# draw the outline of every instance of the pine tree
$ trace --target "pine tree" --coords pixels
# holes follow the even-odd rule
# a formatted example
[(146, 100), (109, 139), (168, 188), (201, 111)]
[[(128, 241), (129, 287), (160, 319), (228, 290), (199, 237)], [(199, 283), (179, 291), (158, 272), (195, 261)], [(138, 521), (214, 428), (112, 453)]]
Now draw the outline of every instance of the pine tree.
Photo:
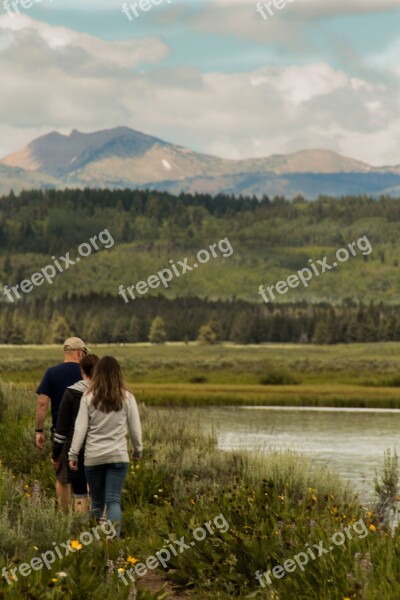
[(252, 327), (254, 319), (252, 317), (248, 312), (244, 311), (239, 311), (234, 317), (229, 337), (230, 341), (241, 344), (245, 344), (249, 341), (252, 331)]
[(5, 257), (3, 265), (3, 272), (5, 277), (7, 277), (11, 274), (13, 270), (10, 256), (8, 253)]
[(120, 317), (115, 320), (114, 325), (112, 331), (112, 342), (123, 343), (129, 342), (129, 332), (127, 328), (127, 323), (125, 318)]
[(25, 343), (30, 344), (42, 344), (44, 341), (44, 328), (41, 322), (36, 320), (30, 320), (26, 328), (25, 335)]
[(90, 319), (86, 321), (87, 332), (86, 337), (94, 343), (111, 343), (113, 340), (112, 336), (113, 330), (113, 322), (108, 313), (109, 312), (101, 312), (96, 314)]
[(135, 343), (139, 342), (140, 338), (140, 324), (138, 318), (134, 315), (133, 315), (130, 321), (129, 326), (128, 336), (129, 340), (127, 340), (131, 343)]
[(11, 309), (7, 308), (1, 308), (0, 327), (0, 343), (5, 344), (10, 343), (10, 341), (12, 330), (11, 326), (12, 324), (12, 313)]
[(212, 345), (216, 344), (218, 341), (218, 336), (216, 331), (213, 327), (211, 321), (201, 327), (198, 334), (197, 341), (203, 344), (207, 344)]
[(59, 344), (64, 342), (66, 338), (70, 337), (70, 329), (67, 322), (65, 318), (61, 316), (57, 313), (54, 313), (53, 318), (51, 323), (50, 334), (51, 339), (50, 342), (55, 344)]
[(17, 344), (24, 344), (25, 340), (24, 322), (18, 311), (14, 311), (12, 321), (11, 332), (11, 336), (8, 343)]
[(164, 320), (158, 316), (153, 320), (150, 328), (149, 337), (149, 342), (153, 344), (162, 344), (166, 341), (167, 337)]
[(329, 336), (329, 329), (326, 320), (323, 319), (319, 321), (318, 322), (315, 329), (313, 339), (313, 343), (321, 345), (327, 343), (327, 340)]

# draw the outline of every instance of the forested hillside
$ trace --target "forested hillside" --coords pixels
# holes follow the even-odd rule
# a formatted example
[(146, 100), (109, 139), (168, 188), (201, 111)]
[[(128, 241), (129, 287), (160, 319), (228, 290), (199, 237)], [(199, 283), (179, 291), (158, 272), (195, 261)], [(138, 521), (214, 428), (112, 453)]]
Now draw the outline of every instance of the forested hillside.
[[(316, 340), (320, 342), (361, 341), (399, 338), (396, 305), (400, 303), (400, 201), (389, 198), (349, 197), (337, 199), (323, 197), (310, 204), (300, 197), (290, 201), (280, 198), (256, 200), (226, 196), (190, 195), (172, 196), (168, 194), (144, 191), (48, 190), (14, 194), (0, 199), (0, 280), (2, 285), (14, 286), (66, 254), (76, 257), (78, 246), (107, 228), (115, 243), (108, 248), (102, 247), (55, 277), (51, 286), (46, 282), (12, 303), (1, 293), (0, 340), (18, 343), (56, 340), (72, 329), (98, 342), (147, 340), (152, 320), (159, 315), (164, 319), (167, 338), (173, 340), (196, 339), (200, 328), (211, 321), (211, 340), (225, 339), (240, 342)], [(313, 279), (307, 288), (300, 286), (266, 305), (258, 293), (259, 285), (272, 285), (325, 256), (331, 260), (336, 250), (366, 235), (373, 249), (368, 255), (356, 254), (333, 270)], [(168, 289), (161, 287), (127, 303), (118, 295), (119, 285), (130, 286), (169, 266), (169, 260), (179, 261), (188, 256), (190, 265), (198, 251), (227, 237), (234, 251), (230, 257), (218, 256), (199, 268), (171, 281)]]

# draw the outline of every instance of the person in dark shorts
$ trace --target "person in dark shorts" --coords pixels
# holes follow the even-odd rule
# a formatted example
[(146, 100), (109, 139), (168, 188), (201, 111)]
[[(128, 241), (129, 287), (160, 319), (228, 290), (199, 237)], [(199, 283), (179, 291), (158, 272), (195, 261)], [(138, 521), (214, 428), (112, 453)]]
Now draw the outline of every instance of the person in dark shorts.
[[(64, 394), (59, 408), (57, 422), (52, 445), (52, 458), (53, 464), (57, 465), (62, 461), (66, 460), (71, 444), (74, 432), (75, 421), (79, 411), (81, 399), (84, 393), (89, 389), (92, 375), (95, 367), (99, 360), (99, 356), (92, 354), (88, 354), (81, 359), (80, 366), (82, 380), (67, 388)], [(88, 509), (88, 500), (87, 483), (84, 466), (84, 445), (78, 457), (78, 471), (73, 471), (69, 470), (69, 474), (74, 498), (74, 510), (77, 512), (86, 512)]]
[[(81, 380), (80, 361), (89, 351), (82, 339), (75, 337), (70, 337), (64, 343), (64, 360), (62, 363), (47, 369), (39, 386), (36, 391), (38, 395), (36, 413), (36, 446), (42, 451), (45, 447), (44, 425), (49, 405), (51, 403), (52, 429), (52, 433), (54, 431), (57, 421), (58, 412), (62, 397), (67, 387)], [(56, 474), (56, 495), (63, 510), (67, 511), (70, 503), (70, 492), (68, 468), (66, 456), (57, 467)]]

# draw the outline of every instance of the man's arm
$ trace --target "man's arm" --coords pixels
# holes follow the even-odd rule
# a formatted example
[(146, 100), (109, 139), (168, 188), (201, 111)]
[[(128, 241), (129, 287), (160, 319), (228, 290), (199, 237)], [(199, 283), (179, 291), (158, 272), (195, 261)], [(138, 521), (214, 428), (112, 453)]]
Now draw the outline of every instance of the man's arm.
[(70, 429), (72, 418), (72, 399), (70, 391), (67, 389), (64, 394), (59, 408), (56, 427), (54, 433), (54, 437), (52, 445), (52, 458), (54, 461), (58, 461), (67, 439), (67, 435)]
[[(36, 414), (36, 430), (43, 430), (46, 416), (48, 409), (50, 398), (44, 394), (40, 394), (37, 401)], [(43, 449), (45, 445), (45, 437), (43, 432), (36, 431), (36, 444), (38, 448)]]

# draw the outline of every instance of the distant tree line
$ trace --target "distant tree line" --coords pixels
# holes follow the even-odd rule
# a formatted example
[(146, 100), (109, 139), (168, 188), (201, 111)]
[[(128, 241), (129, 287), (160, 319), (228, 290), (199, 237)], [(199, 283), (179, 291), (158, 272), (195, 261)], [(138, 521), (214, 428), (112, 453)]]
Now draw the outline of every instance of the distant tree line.
[[(400, 224), (400, 201), (389, 197), (382, 197), (378, 200), (368, 196), (335, 198), (321, 197), (312, 203), (299, 196), (291, 201), (282, 197), (247, 198), (224, 195), (213, 197), (207, 194), (182, 194), (175, 196), (163, 192), (120, 190), (51, 190), (22, 192), (18, 197), (13, 194), (0, 198), (0, 254), (29, 253), (49, 254), (60, 252), (60, 240), (64, 242), (62, 248), (75, 246), (102, 229), (106, 223), (119, 243), (139, 242), (149, 250), (163, 247), (167, 252), (175, 249), (200, 247), (205, 240), (229, 233), (231, 238), (255, 247), (290, 247), (316, 245), (339, 247), (344, 241), (340, 230), (358, 221), (374, 218), (377, 229), (374, 242), (398, 243), (398, 227), (386, 227), (380, 231), (378, 222), (390, 224)], [(6, 266), (10, 268), (9, 259)]]
[(347, 299), (338, 306), (333, 306), (327, 303), (309, 304), (304, 302), (278, 305), (254, 304), (239, 300), (213, 301), (191, 297), (168, 299), (161, 296), (138, 299), (133, 304), (123, 305), (114, 298), (93, 295), (85, 298), (71, 297), (55, 301), (48, 297), (45, 301), (39, 300), (23, 301), (14, 305), (2, 303), (0, 314), (0, 343), (60, 343), (68, 336), (76, 334), (93, 343), (126, 343), (150, 341), (157, 344), (166, 341), (199, 341), (206, 344), (213, 344), (226, 341), (242, 344), (256, 344), (270, 342), (310, 343), (327, 344), (384, 341), (400, 341), (400, 307), (358, 303)]

